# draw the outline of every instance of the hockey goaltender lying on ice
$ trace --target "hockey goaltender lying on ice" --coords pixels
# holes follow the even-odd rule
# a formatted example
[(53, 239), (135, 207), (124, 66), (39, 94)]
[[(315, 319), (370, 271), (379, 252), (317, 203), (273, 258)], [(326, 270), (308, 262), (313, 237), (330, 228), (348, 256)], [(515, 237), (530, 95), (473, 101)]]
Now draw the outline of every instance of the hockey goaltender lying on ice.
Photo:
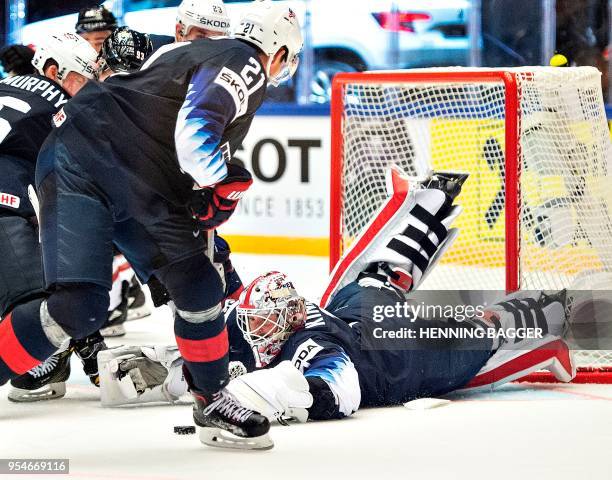
[[(387, 174), (388, 199), (337, 265), (319, 306), (300, 296), (289, 279), (282, 273), (270, 272), (255, 279), (226, 311), (230, 345), (230, 370), (232, 378), (228, 388), (243, 404), (284, 425), (290, 419), (299, 421), (340, 418), (353, 414), (360, 407), (393, 405), (423, 397), (440, 396), (458, 389), (491, 388), (537, 370), (549, 369), (559, 381), (568, 382), (576, 375), (571, 353), (563, 337), (566, 319), (566, 293), (518, 292), (487, 308), (482, 314), (459, 322), (455, 319), (410, 321), (399, 316), (394, 306), (401, 305), (421, 283), (459, 232), (450, 226), (462, 211), (453, 202), (467, 176), (453, 173), (437, 173), (419, 181), (407, 178), (394, 169)], [(176, 403), (188, 388), (182, 376), (182, 362), (176, 346), (125, 346), (101, 352), (99, 356), (102, 404), (108, 406), (154, 402)], [(387, 331), (436, 329), (447, 333), (437, 340), (402, 339), (402, 348), (388, 349), (385, 343), (377, 344), (372, 332), (382, 325)], [(512, 338), (502, 333), (532, 325), (540, 334), (538, 338)], [(372, 309), (390, 307), (394, 313), (380, 322), (373, 320)]]

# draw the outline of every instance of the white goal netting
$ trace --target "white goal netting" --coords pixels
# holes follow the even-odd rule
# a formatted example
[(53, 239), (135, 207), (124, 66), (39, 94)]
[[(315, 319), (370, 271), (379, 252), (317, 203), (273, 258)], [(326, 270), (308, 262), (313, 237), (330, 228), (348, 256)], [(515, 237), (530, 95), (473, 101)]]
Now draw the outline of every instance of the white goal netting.
[[(332, 232), (332, 240), (345, 249), (366, 224), (386, 197), (384, 175), (390, 164), (395, 164), (411, 175), (423, 175), (431, 169), (468, 172), (470, 176), (457, 200), (465, 209), (455, 225), (461, 229), (460, 236), (421, 288), (428, 289), (503, 290), (507, 287), (509, 275), (514, 277), (509, 284), (522, 289), (612, 289), (612, 150), (601, 90), (600, 73), (591, 67), (567, 68), (529, 67), (509, 70), (465, 69), (434, 69), (400, 72), (354, 74), (338, 79), (342, 86), (341, 108), (334, 109), (332, 122), (340, 122), (335, 134), (340, 136), (341, 167), (333, 174), (340, 187), (339, 232)], [(612, 352), (592, 350), (581, 353), (582, 365), (612, 365)], [(515, 248), (508, 249), (509, 229), (517, 224)], [(507, 192), (506, 177), (512, 184)]]

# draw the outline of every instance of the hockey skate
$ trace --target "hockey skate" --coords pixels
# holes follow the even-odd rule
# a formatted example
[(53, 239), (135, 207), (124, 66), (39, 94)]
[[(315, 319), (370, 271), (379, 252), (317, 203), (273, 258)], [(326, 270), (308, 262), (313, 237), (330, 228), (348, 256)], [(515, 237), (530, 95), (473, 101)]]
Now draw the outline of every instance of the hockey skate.
[(148, 316), (152, 313), (146, 303), (146, 298), (140, 284), (135, 276), (131, 279), (128, 291), (128, 302), (127, 319), (128, 321), (140, 319)]
[(127, 319), (128, 314), (129, 296), (129, 284), (127, 281), (122, 283), (121, 302), (113, 310), (109, 311), (109, 316), (107, 321), (100, 330), (100, 334), (104, 337), (115, 337), (124, 336), (126, 332), (124, 324)]
[(72, 347), (69, 348), (61, 352), (54, 354), (42, 363), (24, 374), (11, 380), (11, 388), (8, 394), (8, 400), (15, 402), (31, 402), (61, 398), (66, 394), (66, 382), (70, 375), (70, 359), (72, 352)]
[(241, 405), (225, 388), (208, 398), (194, 393), (193, 419), (196, 425), (200, 427), (199, 438), (204, 445), (225, 448), (255, 450), (265, 450), (270, 449), (275, 445), (268, 434), (270, 424), (266, 417)]
[(97, 332), (81, 340), (73, 340), (72, 345), (76, 354), (83, 364), (83, 371), (89, 378), (92, 384), (98, 387), (100, 382), (99, 376), (97, 357), (99, 352), (108, 348), (106, 345), (102, 336), (99, 332)]

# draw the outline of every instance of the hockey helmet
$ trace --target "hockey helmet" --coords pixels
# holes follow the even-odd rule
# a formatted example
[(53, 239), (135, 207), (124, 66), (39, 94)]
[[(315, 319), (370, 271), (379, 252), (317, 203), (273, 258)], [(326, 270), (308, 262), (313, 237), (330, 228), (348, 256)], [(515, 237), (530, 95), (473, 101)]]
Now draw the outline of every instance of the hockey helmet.
[(60, 83), (66, 76), (70, 71), (80, 74), (89, 79), (94, 79), (98, 73), (99, 67), (97, 61), (98, 54), (94, 48), (84, 39), (75, 33), (67, 32), (49, 36), (44, 42), (37, 46), (36, 51), (32, 60), (32, 64), (39, 74), (44, 75), (44, 67), (48, 60), (52, 60), (56, 62), (58, 66), (58, 72), (57, 76)]
[(153, 50), (153, 47), (149, 35), (132, 30), (126, 27), (120, 27), (113, 31), (113, 33), (105, 40), (100, 54), (106, 65), (109, 68), (114, 72), (132, 72), (138, 70), (142, 65), (145, 59)]
[(230, 30), (230, 20), (225, 6), (221, 0), (183, 0), (178, 8), (176, 23), (180, 24), (182, 29), (181, 34), (186, 36), (192, 27), (196, 27), (218, 33), (220, 35), (228, 35)]
[[(244, 14), (234, 34), (235, 37), (254, 45), (269, 57), (266, 72), (269, 81), (274, 87), (289, 79), (296, 72), (299, 61), (299, 55), (303, 46), (303, 40), (300, 26), (295, 13), (291, 8), (266, 0), (254, 2)], [(287, 58), (285, 66), (281, 72), (274, 77), (269, 74), (274, 55), (283, 47), (287, 48)]]
[(117, 20), (113, 13), (105, 8), (103, 5), (80, 9), (75, 29), (78, 34), (88, 32), (114, 30), (117, 26)]
[(253, 349), (258, 366), (266, 366), (274, 359), (291, 333), (303, 327), (306, 319), (305, 299), (299, 296), (293, 284), (284, 273), (273, 271), (259, 277), (249, 284), (242, 293), (236, 310), (237, 316), (237, 323), (245, 339)]

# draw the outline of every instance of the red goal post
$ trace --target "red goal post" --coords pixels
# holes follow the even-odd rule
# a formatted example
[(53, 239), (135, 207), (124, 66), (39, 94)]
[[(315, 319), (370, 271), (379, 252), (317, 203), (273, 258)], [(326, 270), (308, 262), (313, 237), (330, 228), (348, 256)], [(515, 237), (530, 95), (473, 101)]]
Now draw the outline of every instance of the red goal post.
[[(515, 69), (422, 69), (409, 71), (342, 73), (335, 76), (332, 88), (331, 122), (330, 270), (384, 199), (385, 193), (381, 177), (389, 164), (396, 163), (410, 174), (423, 173), (423, 167), (469, 172), (471, 176), (458, 201), (466, 210), (460, 219), (461, 236), (445, 257), (449, 264), (435, 268), (443, 273), (437, 278), (434, 271), (423, 288), (436, 289), (560, 289), (583, 285), (585, 289), (602, 288), (584, 282), (592, 271), (607, 285), (612, 277), (612, 197), (605, 196), (605, 184), (611, 177), (610, 142), (597, 70), (587, 67), (556, 69), (548, 67), (527, 67)], [(580, 354), (584, 380), (612, 382), (612, 353), (592, 351)]]
[[(343, 90), (348, 83), (372, 83), (391, 84), (405, 82), (408, 77), (411, 82), (457, 82), (476, 81), (485, 83), (492, 82), (503, 82), (507, 93), (504, 107), (506, 118), (518, 118), (518, 96), (516, 79), (512, 74), (502, 71), (455, 71), (451, 73), (443, 71), (427, 71), (429, 72), (340, 73), (334, 77), (331, 104), (331, 161), (330, 242), (330, 272), (341, 256), (342, 242), (341, 235), (342, 199), (342, 151), (343, 147), (342, 126), (342, 118), (344, 106)], [(519, 175), (518, 148), (518, 134), (517, 123), (512, 123), (505, 131), (506, 147), (506, 190), (508, 203), (506, 207), (506, 260), (509, 270), (506, 277), (506, 289), (512, 291), (518, 289), (518, 272), (515, 260), (518, 254), (518, 201), (517, 180)]]

